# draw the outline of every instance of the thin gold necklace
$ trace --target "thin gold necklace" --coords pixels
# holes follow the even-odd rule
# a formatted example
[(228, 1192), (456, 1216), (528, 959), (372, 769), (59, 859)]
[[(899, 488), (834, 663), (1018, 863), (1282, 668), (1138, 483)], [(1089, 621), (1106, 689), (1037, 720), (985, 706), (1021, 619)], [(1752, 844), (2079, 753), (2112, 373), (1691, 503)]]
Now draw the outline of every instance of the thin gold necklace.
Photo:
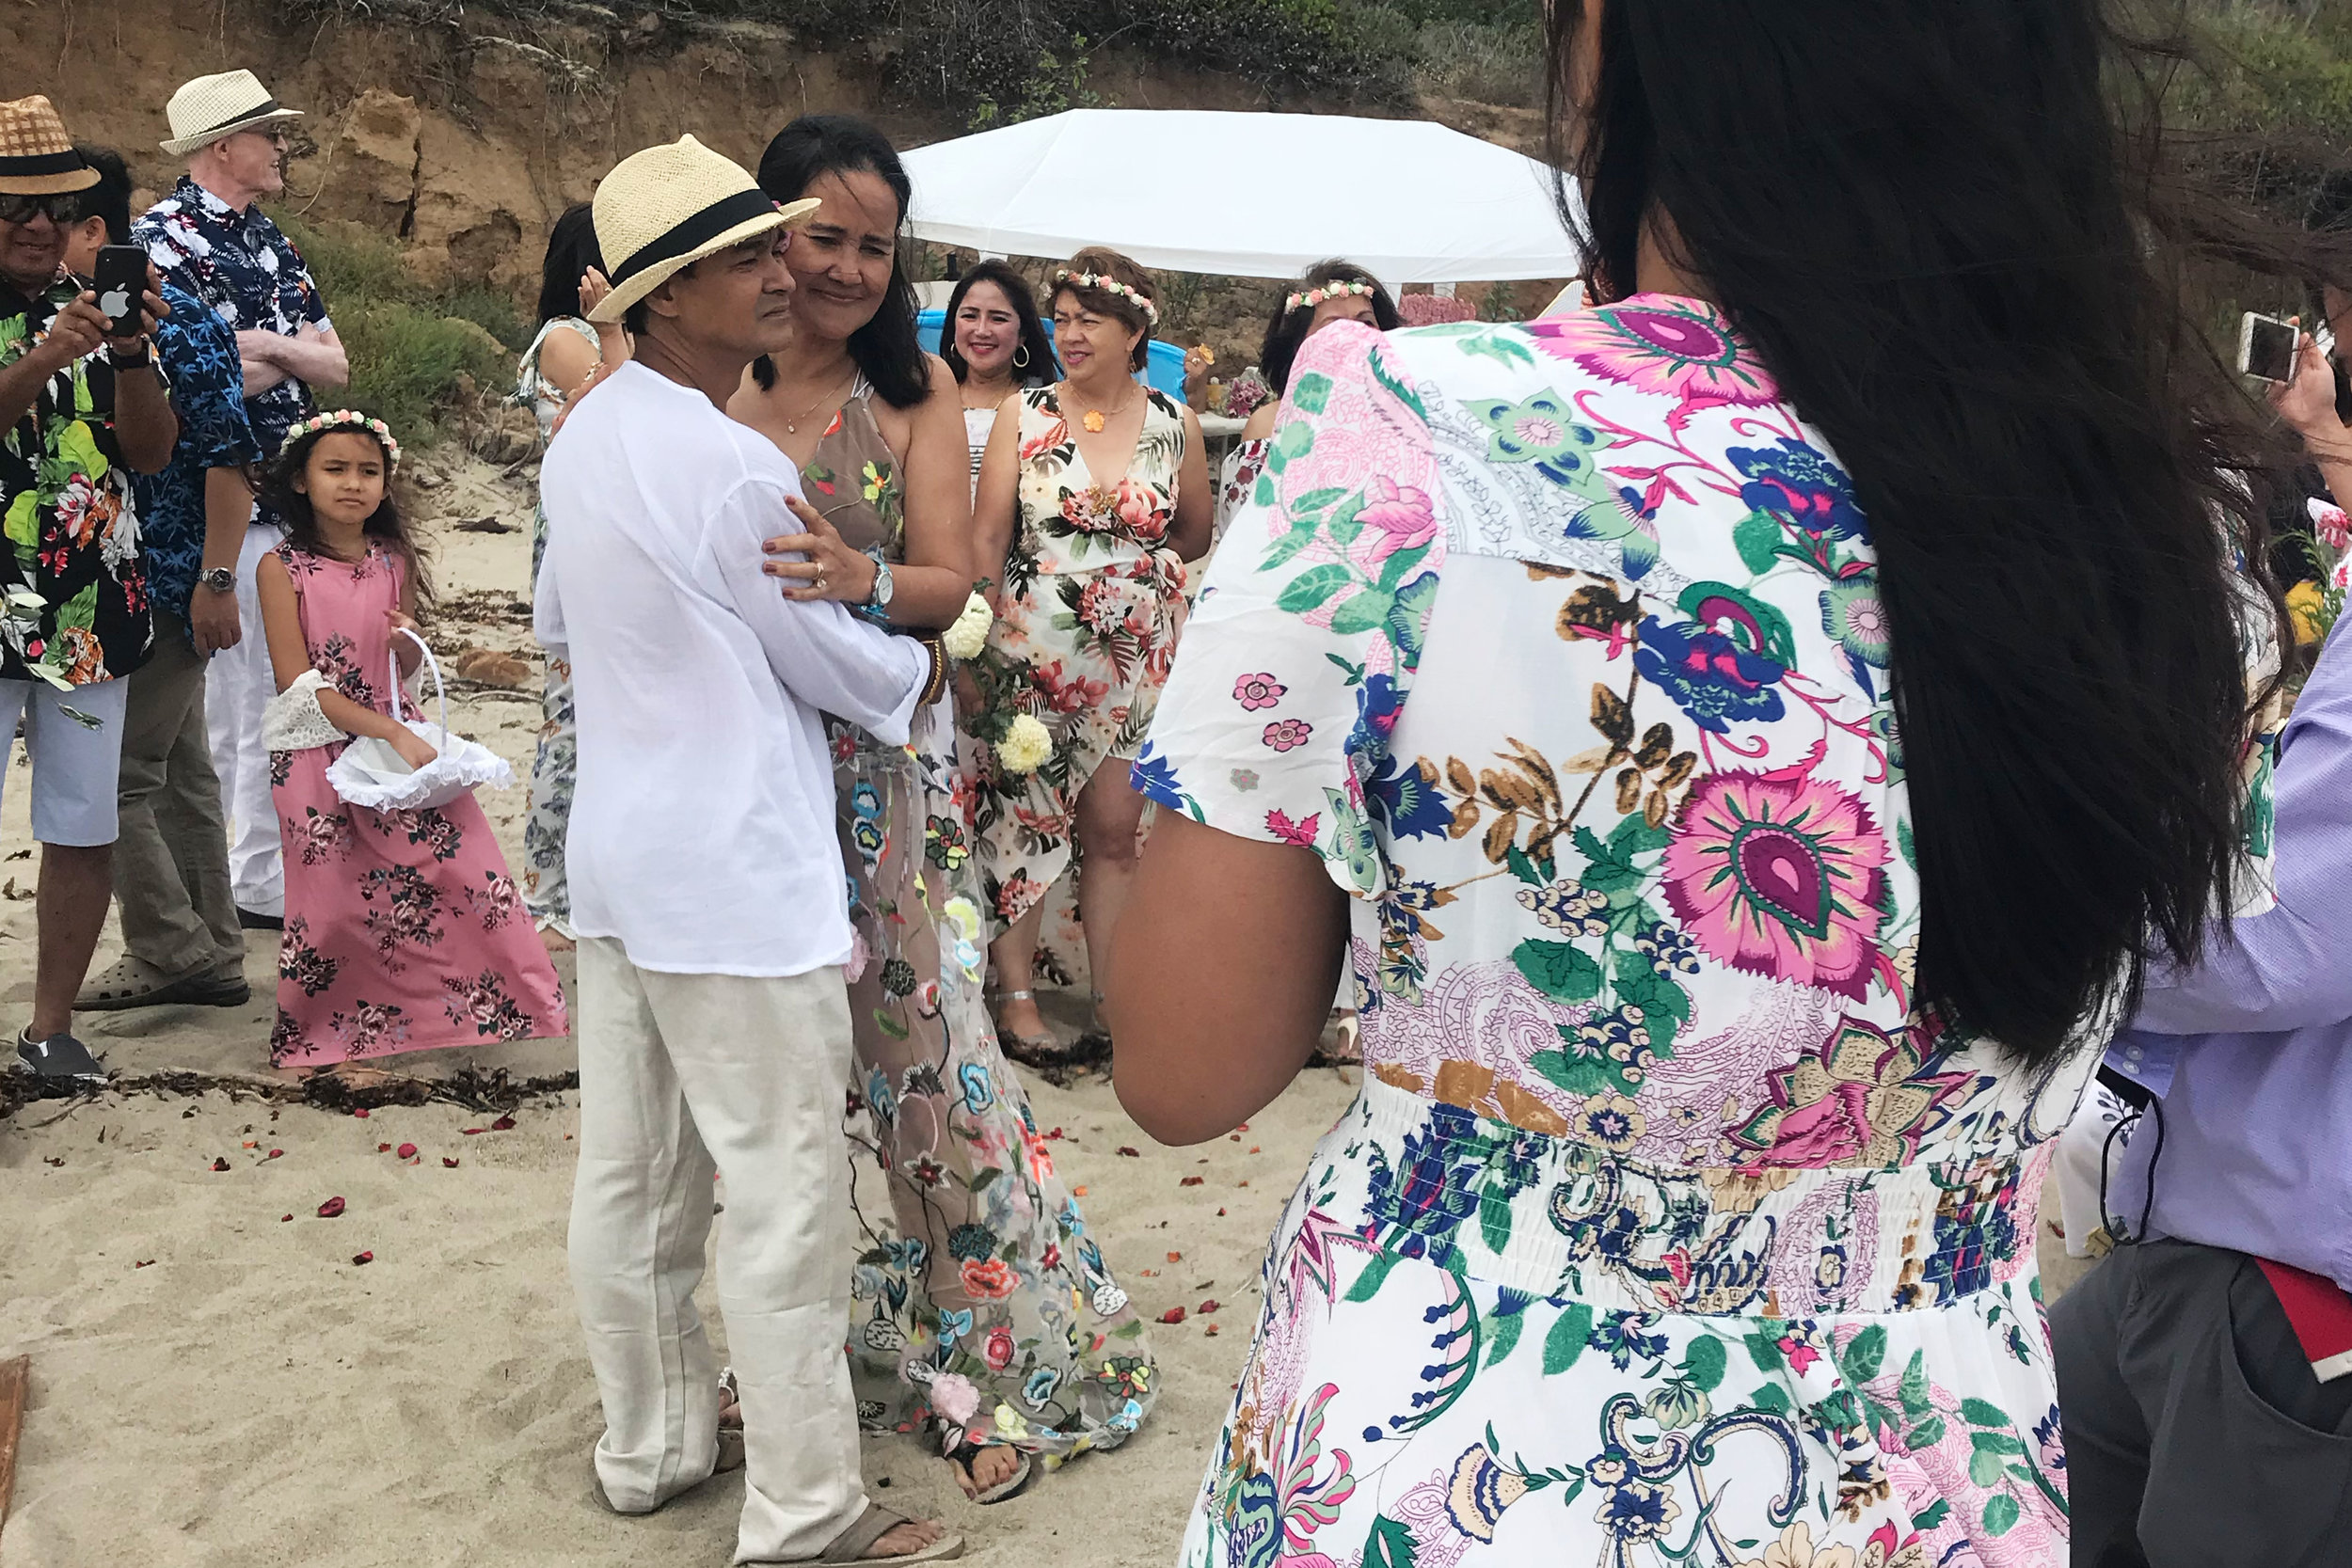
[[(1126, 407), (1133, 403), (1132, 391), (1107, 415), (1099, 408), (1090, 409), (1084, 414), (1081, 421), (1084, 429), (1092, 434), (1098, 434), (1105, 430), (1108, 418), (1122, 415)], [(1063, 384), (1065, 390), (1074, 390), (1066, 380)]]
[(787, 418), (786, 421), (787, 434), (797, 435), (798, 421), (807, 420), (819, 406), (827, 402), (835, 387), (843, 385), (845, 381), (853, 383), (855, 376), (855, 368), (853, 363), (850, 374), (828, 385), (816, 400), (800, 413), (797, 418)]

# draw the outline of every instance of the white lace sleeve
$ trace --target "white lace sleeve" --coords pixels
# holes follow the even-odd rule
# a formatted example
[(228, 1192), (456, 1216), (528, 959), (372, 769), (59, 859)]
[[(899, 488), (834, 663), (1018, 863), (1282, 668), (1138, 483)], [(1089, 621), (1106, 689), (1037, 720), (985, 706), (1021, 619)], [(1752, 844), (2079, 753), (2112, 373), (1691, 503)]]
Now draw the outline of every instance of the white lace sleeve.
[(324, 715), (316, 695), (327, 684), (319, 671), (306, 671), (294, 683), (270, 699), (263, 713), (262, 736), (268, 751), (297, 751), (342, 742), (351, 737)]

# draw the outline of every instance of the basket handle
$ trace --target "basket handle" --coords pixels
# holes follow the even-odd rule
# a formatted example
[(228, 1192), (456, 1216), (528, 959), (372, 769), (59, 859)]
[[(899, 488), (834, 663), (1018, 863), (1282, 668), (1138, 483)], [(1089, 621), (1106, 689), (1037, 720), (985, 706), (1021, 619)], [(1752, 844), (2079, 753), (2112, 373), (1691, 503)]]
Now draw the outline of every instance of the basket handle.
[[(414, 632), (403, 627), (398, 629), (399, 634), (415, 642), (422, 654), (434, 679), (438, 704), (440, 728), (445, 736), (449, 732), (445, 684), (437, 658), (427, 643)], [(398, 721), (402, 720), (402, 705), (403, 679), (395, 649), (389, 656), (391, 717)], [(422, 717), (421, 708), (416, 716)]]

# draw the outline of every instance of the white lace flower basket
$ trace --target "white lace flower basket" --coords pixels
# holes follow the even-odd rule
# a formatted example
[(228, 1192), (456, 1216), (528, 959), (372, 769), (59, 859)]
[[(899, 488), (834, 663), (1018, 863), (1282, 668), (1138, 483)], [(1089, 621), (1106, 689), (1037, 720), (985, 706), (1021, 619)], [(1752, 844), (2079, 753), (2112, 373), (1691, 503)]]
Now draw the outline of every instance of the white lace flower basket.
[(381, 812), (441, 807), (479, 786), (510, 787), (516, 781), (508, 763), (483, 744), (449, 732), (446, 691), (437, 661), (424, 641), (404, 628), (401, 633), (419, 644), (433, 676), (441, 719), (438, 725), (402, 714), (402, 680), (396, 653), (391, 657), (391, 716), (435, 748), (436, 757), (422, 768), (412, 768), (385, 739), (356, 737), (328, 768), (328, 780), (343, 801)]

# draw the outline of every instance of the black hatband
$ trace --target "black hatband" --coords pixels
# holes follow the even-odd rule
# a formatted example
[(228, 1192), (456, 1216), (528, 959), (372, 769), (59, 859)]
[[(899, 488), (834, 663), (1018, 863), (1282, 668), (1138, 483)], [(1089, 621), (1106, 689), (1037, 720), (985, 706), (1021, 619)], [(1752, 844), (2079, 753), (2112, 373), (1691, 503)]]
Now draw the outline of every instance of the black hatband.
[(249, 120), (277, 113), (280, 108), (280, 103), (273, 97), (265, 100), (261, 103), (239, 111), (223, 120), (195, 135), (200, 136), (211, 136)]
[(58, 152), (40, 154), (0, 156), (0, 173), (14, 176), (28, 176), (65, 173), (83, 169), (88, 166), (79, 151), (69, 149)]
[(730, 196), (690, 216), (626, 258), (611, 275), (614, 287), (650, 267), (689, 253), (737, 226), (776, 213), (776, 204), (762, 191), (755, 188)]

